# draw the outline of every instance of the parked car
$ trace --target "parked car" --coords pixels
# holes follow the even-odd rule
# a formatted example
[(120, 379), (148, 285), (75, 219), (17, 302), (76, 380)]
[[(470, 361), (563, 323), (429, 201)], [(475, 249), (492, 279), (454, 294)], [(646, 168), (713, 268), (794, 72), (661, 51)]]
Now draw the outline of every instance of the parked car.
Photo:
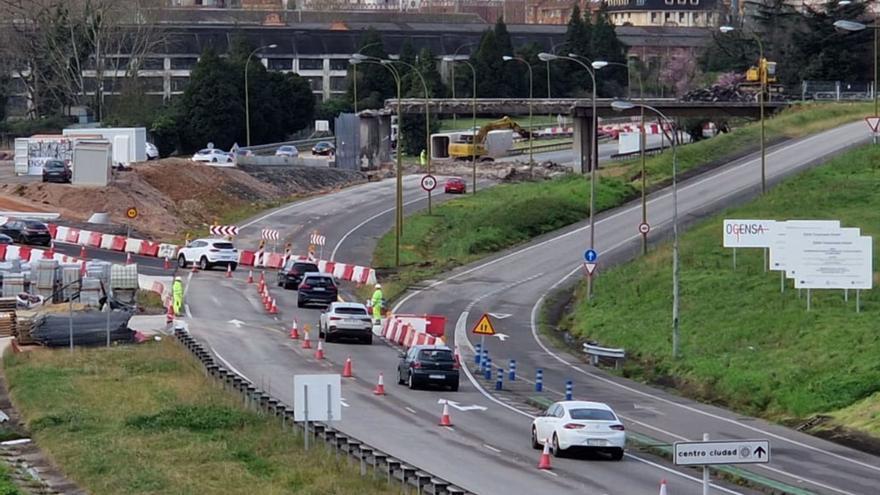
[(298, 291), (297, 305), (301, 308), (311, 304), (317, 303), (323, 306), (328, 306), (332, 303), (338, 300), (338, 288), (334, 279), (333, 275), (328, 273), (317, 272), (315, 273), (306, 273), (299, 284)]
[(610, 454), (613, 460), (619, 460), (623, 458), (626, 438), (625, 427), (609, 405), (598, 402), (576, 401), (562, 401), (552, 404), (544, 414), (533, 419), (531, 431), (531, 443), (533, 448), (540, 449), (545, 442), (550, 442), (550, 449), (554, 456), (560, 457), (566, 453), (578, 449), (598, 451)]
[(412, 347), (405, 353), (400, 354), (401, 360), (398, 366), (398, 384), (407, 384), (410, 389), (414, 389), (420, 386), (436, 385), (449, 387), (453, 391), (457, 391), (459, 387), (459, 364), (456, 360), (452, 351), (449, 347), (440, 345), (417, 345)]
[(279, 147), (276, 151), (274, 156), (298, 157), (298, 150), (296, 146), (290, 145), (285, 145)]
[(215, 266), (228, 266), (235, 272), (238, 262), (238, 251), (231, 242), (223, 239), (197, 239), (192, 241), (184, 247), (179, 250), (178, 257), (178, 265), (181, 269), (196, 262), (201, 270), (207, 270)]
[(43, 166), (42, 181), (45, 182), (70, 183), (72, 179), (72, 172), (70, 167), (62, 160), (47, 160)]
[(355, 339), (366, 344), (372, 344), (372, 320), (365, 305), (357, 303), (333, 302), (325, 312), (321, 314), (319, 322), (319, 338), (324, 338), (327, 343), (339, 339)]
[(200, 162), (223, 163), (229, 163), (233, 161), (232, 155), (219, 149), (211, 148), (207, 148), (199, 151), (192, 156), (192, 161)]
[(0, 234), (0, 244), (6, 245), (13, 244), (13, 239), (9, 236), (4, 234)]
[(33, 220), (13, 220), (8, 221), (0, 227), (0, 233), (9, 237), (15, 242), (22, 244), (30, 244), (48, 246), (51, 244), (51, 236), (48, 227), (44, 223)]
[(160, 156), (158, 148), (153, 143), (147, 142), (145, 144), (145, 153), (148, 160), (154, 160), (159, 158)]
[(458, 177), (448, 178), (444, 187), (444, 192), (448, 194), (466, 194), (466, 182), (462, 178)]
[(335, 145), (332, 143), (326, 141), (322, 141), (317, 143), (313, 146), (312, 151), (313, 155), (317, 155), (321, 156), (332, 155), (335, 151)]
[(288, 289), (297, 289), (303, 277), (306, 273), (318, 272), (320, 271), (317, 265), (311, 262), (298, 261), (290, 258), (285, 265), (277, 272), (277, 282), (278, 286)]

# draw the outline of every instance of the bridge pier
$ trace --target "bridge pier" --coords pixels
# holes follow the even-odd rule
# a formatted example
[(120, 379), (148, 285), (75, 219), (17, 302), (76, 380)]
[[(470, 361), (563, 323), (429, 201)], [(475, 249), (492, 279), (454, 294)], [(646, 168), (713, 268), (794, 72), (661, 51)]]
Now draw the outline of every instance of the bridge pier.
[(573, 129), (573, 150), (575, 158), (575, 170), (583, 174), (587, 174), (592, 170), (593, 162), (593, 153), (592, 144), (594, 139), (597, 139), (596, 129), (593, 128), (593, 122), (592, 115), (579, 114), (574, 116)]

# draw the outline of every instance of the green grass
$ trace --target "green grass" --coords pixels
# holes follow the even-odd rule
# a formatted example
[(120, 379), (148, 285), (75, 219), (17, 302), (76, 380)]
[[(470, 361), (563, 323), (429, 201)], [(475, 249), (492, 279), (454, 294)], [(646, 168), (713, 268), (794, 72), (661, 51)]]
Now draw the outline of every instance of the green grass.
[(24, 493), (13, 481), (11, 475), (9, 466), (4, 462), (0, 462), (0, 495), (23, 495)]
[[(855, 314), (854, 292), (847, 303), (841, 290), (813, 291), (812, 311), (806, 312), (805, 295), (790, 287), (780, 295), (779, 273), (762, 271), (763, 255), (760, 249), (739, 249), (736, 272), (732, 268), (732, 250), (721, 248), (722, 218), (812, 219), (839, 219), (844, 227), (860, 227), (862, 234), (880, 239), (880, 171), (872, 171), (872, 164), (880, 164), (880, 148), (867, 146), (835, 158), (827, 164), (789, 180), (758, 201), (706, 220), (681, 237), (681, 360), (671, 359), (671, 248), (665, 244), (643, 258), (603, 272), (597, 281), (598, 295), (591, 305), (583, 296), (584, 287), (578, 287), (575, 309), (560, 325), (582, 339), (593, 339), (610, 346), (626, 348), (630, 360), (622, 372), (627, 376), (649, 382), (674, 383), (685, 394), (705, 401), (722, 403), (744, 413), (782, 421), (796, 420), (844, 408), (873, 395), (873, 409), (841, 412), (841, 420), (876, 434), (880, 428), (877, 403), (880, 390), (880, 338), (877, 333), (880, 296), (876, 290), (862, 292), (862, 314)], [(880, 251), (874, 243), (874, 267), (878, 266)]]
[[(448, 202), (434, 209), (434, 217), (421, 213), (406, 218), (402, 243), (401, 268), (390, 273), (382, 271), (385, 297), (392, 300), (410, 285), (442, 272), (528, 240), (534, 237), (584, 219), (588, 216), (588, 182), (577, 176), (537, 184), (531, 183), (509, 184), (482, 191), (474, 197), (470, 196)], [(766, 121), (767, 140), (799, 137), (829, 129), (860, 118), (871, 110), (870, 104), (844, 104), (797, 105)], [(752, 124), (723, 135), (682, 147), (678, 151), (679, 173), (712, 162), (721, 162), (758, 146), (759, 125)], [(605, 165), (598, 187), (597, 211), (615, 207), (638, 195), (641, 187), (638, 160)], [(671, 179), (671, 152), (648, 158), (646, 165), (649, 188), (666, 183)], [(373, 265), (379, 268), (394, 267), (395, 238), (393, 229), (381, 238), (374, 253)]]
[(214, 386), (204, 375), (199, 365), (178, 345), (170, 340), (108, 349), (79, 349), (72, 354), (65, 350), (43, 350), (7, 355), (4, 362), (12, 398), (38, 443), (73, 481), (92, 494), (146, 494), (163, 493), (186, 494), (218, 493), (231, 494), (372, 494), (397, 493), (380, 482), (365, 480), (344, 460), (338, 461), (322, 447), (303, 451), (301, 437), (281, 428), (277, 422), (241, 408), (241, 401)]
[(136, 295), (136, 303), (148, 314), (161, 314), (167, 309), (163, 307), (162, 299), (160, 295), (152, 291), (138, 289)]

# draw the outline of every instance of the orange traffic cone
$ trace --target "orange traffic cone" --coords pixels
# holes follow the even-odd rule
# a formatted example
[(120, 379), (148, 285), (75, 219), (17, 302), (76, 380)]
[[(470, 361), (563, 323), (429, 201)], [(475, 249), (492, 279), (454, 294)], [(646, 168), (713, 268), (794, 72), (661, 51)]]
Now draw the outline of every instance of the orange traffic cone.
[(352, 368), (352, 363), (350, 355), (346, 360), (343, 368), (342, 377), (346, 377), (348, 378), (353, 377)]
[(82, 259), (85, 260), (87, 256), (86, 250), (84, 244), (81, 248), (79, 256), (81, 260)]
[(547, 470), (551, 469), (550, 454), (549, 446), (550, 440), (546, 438), (544, 445), (542, 453), (538, 465), (538, 469), (547, 469)]
[(231, 265), (227, 265), (226, 278), (232, 278), (232, 274)]
[(324, 358), (323, 341), (319, 339), (317, 343), (317, 348), (314, 356), (316, 360), (323, 360)]
[(198, 266), (196, 262), (195, 261), (192, 263), (192, 267), (191, 271), (192, 273), (196, 273), (198, 270)]
[(247, 280), (247, 284), (253, 284), (254, 282), (253, 274), (253, 270), (251, 269), (249, 272)]
[(660, 484), (660, 488), (659, 495), (667, 495), (667, 481), (664, 479), (662, 479)]
[(265, 272), (261, 270), (259, 282), (261, 287), (265, 287), (266, 283), (265, 282)]
[(132, 260), (131, 253), (129, 252), (126, 257), (126, 264), (132, 264)]
[(271, 303), (269, 311), (270, 314), (277, 314), (278, 312), (275, 298), (271, 298)]
[(86, 276), (87, 274), (87, 265), (86, 260), (81, 260), (80, 265), (80, 274), (81, 278)]
[(170, 260), (169, 260), (168, 256), (165, 256), (164, 258), (164, 262), (163, 269), (166, 270), (170, 270), (171, 268)]
[(167, 309), (166, 318), (166, 323), (169, 324), (173, 323), (175, 316), (173, 308), (173, 303), (169, 301)]
[(290, 338), (294, 340), (300, 339), (299, 338), (299, 336), (296, 319), (293, 319), (293, 324), (290, 331)]
[(379, 373), (378, 382), (373, 392), (374, 395), (385, 395), (384, 381), (383, 377), (383, 373)]
[(311, 349), (311, 347), (308, 328), (304, 332), (303, 340), (301, 348), (304, 349)]
[(444, 402), (444, 405), (439, 425), (445, 427), (451, 427), (453, 426), (449, 412), (448, 404)]

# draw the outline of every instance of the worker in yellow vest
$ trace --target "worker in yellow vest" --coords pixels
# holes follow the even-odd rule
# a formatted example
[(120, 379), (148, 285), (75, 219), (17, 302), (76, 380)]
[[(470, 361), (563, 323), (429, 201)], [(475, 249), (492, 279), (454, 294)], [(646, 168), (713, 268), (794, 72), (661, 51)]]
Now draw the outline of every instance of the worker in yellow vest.
[(172, 286), (173, 307), (174, 313), (177, 316), (181, 315), (183, 304), (184, 290), (181, 277), (177, 276), (174, 280)]
[(374, 290), (371, 301), (371, 305), (373, 314), (373, 319), (375, 323), (380, 324), (381, 320), (383, 301), (383, 294), (381, 288), (381, 284), (377, 283)]

